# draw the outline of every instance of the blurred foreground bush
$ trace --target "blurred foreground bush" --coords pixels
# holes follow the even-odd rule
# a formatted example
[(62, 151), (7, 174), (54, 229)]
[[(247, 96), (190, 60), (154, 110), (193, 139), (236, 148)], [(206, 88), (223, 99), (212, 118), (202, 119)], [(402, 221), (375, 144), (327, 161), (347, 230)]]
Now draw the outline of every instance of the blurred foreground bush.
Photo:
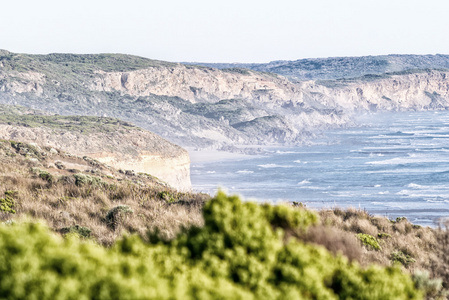
[(297, 230), (304, 231), (317, 220), (316, 215), (310, 211), (282, 206), (259, 205), (254, 203), (243, 203), (235, 196), (228, 197), (221, 192), (205, 205), (203, 212), (205, 220), (204, 227), (187, 229), (174, 240), (165, 241), (155, 233), (150, 234), (151, 244), (146, 243), (136, 236), (126, 236), (109, 249), (79, 239), (73, 234), (64, 239), (50, 232), (44, 225), (37, 223), (5, 224), (0, 226), (0, 298), (16, 299), (229, 299), (421, 299), (421, 294), (415, 289), (411, 278), (396, 268), (369, 267), (365, 270), (341, 257), (335, 257), (323, 248), (304, 244), (294, 239), (288, 239), (286, 233)]

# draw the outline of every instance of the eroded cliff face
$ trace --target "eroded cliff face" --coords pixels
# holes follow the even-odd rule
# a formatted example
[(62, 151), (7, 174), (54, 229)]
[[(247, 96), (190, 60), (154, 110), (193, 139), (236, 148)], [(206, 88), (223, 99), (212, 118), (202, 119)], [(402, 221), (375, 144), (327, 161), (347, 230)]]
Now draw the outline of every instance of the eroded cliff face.
[(11, 74), (1, 72), (1, 64), (0, 66), (0, 82), (1, 80), (0, 88), (0, 92), (10, 93), (14, 95), (25, 93), (33, 93), (40, 97), (43, 93), (43, 86), (46, 82), (46, 78), (45, 74), (38, 72), (13, 72), (14, 80), (11, 80)]
[(215, 102), (224, 99), (242, 98), (264, 100), (282, 99), (297, 100), (302, 99), (300, 91), (296, 86), (283, 77), (272, 74), (267, 75), (251, 71), (237, 72), (224, 72), (216, 69), (192, 67), (178, 64), (172, 67), (156, 67), (127, 72), (111, 72), (97, 71), (89, 87), (96, 91), (118, 91), (133, 96), (147, 96), (151, 94), (169, 96), (175, 96), (193, 102)]
[[(228, 73), (217, 70), (192, 68), (180, 65), (170, 68), (154, 68), (129, 72), (98, 72), (90, 88), (95, 90), (110, 91), (114, 90), (135, 96), (142, 96), (150, 94), (175, 96), (194, 102), (216, 102), (221, 99), (242, 98), (251, 103), (263, 104), (265, 108), (274, 109), (280, 105), (296, 106), (301, 105), (307, 108), (338, 108), (348, 112), (357, 111), (369, 111), (382, 110), (386, 111), (444, 109), (449, 106), (449, 72), (436, 70), (420, 71), (408, 74), (373, 76), (368, 76), (358, 79), (334, 80), (325, 82), (315, 81), (308, 81), (297, 83), (293, 83), (280, 76), (276, 77), (248, 71), (247, 75)], [(341, 123), (339, 119), (328, 120), (324, 118), (320, 118), (323, 124), (335, 122)]]
[(120, 129), (113, 133), (94, 133), (85, 134), (78, 132), (53, 129), (44, 127), (34, 128), (0, 124), (0, 138), (53, 147), (66, 151), (78, 156), (88, 156), (96, 159), (117, 169), (132, 170), (152, 175), (181, 191), (187, 191), (191, 189), (190, 174), (190, 159), (187, 151), (165, 140), (150, 132), (138, 129)]
[(112, 166), (118, 169), (131, 170), (140, 173), (146, 173), (156, 177), (173, 187), (181, 191), (191, 191), (190, 170), (190, 158), (187, 151), (182, 152), (177, 155), (168, 156), (160, 155), (142, 150), (138, 155), (124, 157), (116, 152), (95, 152), (89, 153), (89, 156), (98, 160), (99, 161)]
[(349, 112), (356, 111), (395, 111), (416, 110), (445, 109), (449, 108), (449, 72), (443, 71), (430, 70), (409, 74), (373, 77), (369, 79), (342, 80), (327, 82), (328, 86), (311, 81), (302, 83), (302, 88), (313, 98), (324, 106), (333, 107), (339, 107)]

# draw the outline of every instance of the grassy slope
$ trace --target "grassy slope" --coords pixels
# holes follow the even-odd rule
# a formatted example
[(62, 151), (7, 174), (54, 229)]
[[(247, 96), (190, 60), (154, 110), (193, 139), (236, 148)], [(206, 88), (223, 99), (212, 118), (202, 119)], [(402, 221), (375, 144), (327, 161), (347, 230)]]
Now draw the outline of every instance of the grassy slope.
[(130, 123), (113, 118), (88, 116), (71, 116), (49, 115), (45, 114), (42, 112), (28, 109), (20, 106), (0, 105), (0, 123), (16, 126), (33, 127), (44, 127), (52, 129), (60, 129), (72, 132), (78, 132), (86, 134), (96, 132), (113, 132), (120, 129), (131, 129), (140, 130), (139, 128)]
[[(146, 174), (121, 173), (107, 166), (86, 157), (82, 158), (49, 148), (42, 149), (32, 145), (7, 141), (0, 141), (0, 196), (3, 202), (0, 217), (3, 221), (28, 216), (46, 220), (53, 230), (60, 231), (77, 225), (91, 230), (91, 237), (103, 245), (110, 245), (122, 231), (138, 233), (145, 237), (147, 231), (158, 228), (168, 237), (173, 237), (181, 226), (198, 225), (202, 224), (199, 207), (204, 199), (208, 199), (208, 196), (199, 194), (178, 193), (156, 179)], [(125, 204), (134, 212), (125, 218), (117, 226), (109, 224), (106, 217), (110, 209)], [(7, 199), (12, 199), (12, 208), (16, 213), (8, 212)]]
[(345, 57), (317, 58), (294, 60), (296, 61), (275, 61), (268, 63), (250, 64), (202, 63), (200, 65), (222, 69), (225, 68), (245, 68), (253, 70), (275, 73), (295, 79), (300, 80), (331, 80), (343, 78), (351, 78), (363, 76), (369, 74), (374, 74), (379, 75), (391, 72), (396, 72), (400, 73), (407, 72), (415, 72), (415, 70), (430, 68), (433, 69), (443, 69), (447, 70), (449, 67), (449, 55), (381, 55), (379, 56)]
[[(128, 122), (113, 118), (107, 117), (85, 116), (71, 116), (53, 115), (43, 111), (30, 109), (22, 106), (4, 105), (0, 105), (0, 125), (7, 125), (12, 128), (14, 132), (21, 132), (24, 137), (34, 131), (38, 138), (21, 140), (30, 142), (41, 138), (45, 138), (48, 145), (58, 145), (64, 150), (74, 153), (88, 153), (104, 151), (111, 151), (118, 155), (139, 155), (140, 150), (153, 153), (167, 157), (175, 157), (186, 153), (185, 150), (178, 146), (149, 131), (147, 131)], [(64, 140), (63, 136), (67, 133), (71, 134), (77, 142)], [(0, 137), (8, 139), (9, 138), (15, 138), (9, 136), (8, 131), (0, 133)], [(143, 139), (138, 144), (128, 142), (133, 141), (137, 139)], [(89, 146), (82, 146), (81, 140), (87, 141)]]
[(130, 71), (142, 69), (150, 67), (167, 66), (173, 66), (177, 64), (168, 62), (148, 59), (136, 56), (121, 54), (59, 54), (59, 53), (44, 55), (18, 54), (3, 50), (0, 50), (0, 59), (4, 64), (6, 70), (10, 69), (20, 71), (37, 71), (46, 70), (48, 75), (58, 75), (50, 72), (67, 70), (71, 70), (75, 73), (80, 72), (88, 72), (92, 73), (98, 70), (102, 70), (106, 72), (113, 72)]

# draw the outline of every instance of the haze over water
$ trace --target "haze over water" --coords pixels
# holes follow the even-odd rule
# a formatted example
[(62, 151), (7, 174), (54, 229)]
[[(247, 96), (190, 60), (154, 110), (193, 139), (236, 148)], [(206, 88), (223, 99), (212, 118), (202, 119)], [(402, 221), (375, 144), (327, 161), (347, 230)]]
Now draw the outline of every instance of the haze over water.
[(412, 223), (432, 226), (440, 218), (449, 216), (449, 112), (409, 112), (405, 113), (387, 113), (364, 116), (359, 121), (362, 127), (326, 132), (326, 139), (316, 140), (316, 145), (276, 150), (270, 155), (246, 160), (192, 164), (191, 175), (192, 183), (195, 190), (214, 194), (219, 186), (231, 193), (241, 194), (245, 199), (255, 198), (259, 201), (295, 201), (302, 202), (311, 208), (353, 207), (365, 209), (370, 213), (395, 218), (405, 215)]

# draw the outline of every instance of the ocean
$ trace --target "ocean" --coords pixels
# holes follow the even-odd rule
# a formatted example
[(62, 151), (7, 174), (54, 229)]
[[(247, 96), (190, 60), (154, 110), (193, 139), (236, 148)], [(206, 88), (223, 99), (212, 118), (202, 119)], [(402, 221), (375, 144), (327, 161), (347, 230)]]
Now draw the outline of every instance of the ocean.
[(413, 223), (428, 226), (435, 226), (441, 218), (449, 217), (449, 112), (409, 112), (376, 114), (360, 116), (357, 120), (358, 127), (328, 131), (323, 138), (315, 140), (311, 146), (272, 149), (268, 155), (247, 159), (200, 163), (193, 162), (191, 168), (191, 179), (194, 190), (214, 194), (220, 188), (231, 194), (237, 194), (248, 200), (276, 203), (290, 201), (301, 202), (310, 208), (345, 208), (352, 207), (367, 210), (370, 214), (386, 216), (391, 219), (404, 216)]

